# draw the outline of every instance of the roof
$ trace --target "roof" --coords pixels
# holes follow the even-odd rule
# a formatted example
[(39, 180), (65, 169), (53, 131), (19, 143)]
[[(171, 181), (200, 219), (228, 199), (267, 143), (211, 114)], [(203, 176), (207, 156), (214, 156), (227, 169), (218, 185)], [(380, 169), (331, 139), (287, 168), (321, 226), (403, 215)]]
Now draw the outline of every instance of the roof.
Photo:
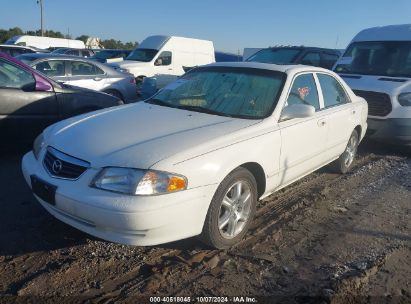
[(74, 60), (87, 60), (87, 58), (76, 56), (62, 54), (48, 53), (30, 53), (28, 54), (23, 54), (18, 57), (20, 58), (24, 58), (26, 57), (35, 58), (35, 60), (40, 59), (49, 59), (47, 58), (54, 59), (56, 58), (63, 59), (69, 60), (67, 59)]
[(310, 71), (326, 72), (329, 73), (330, 71), (326, 69), (318, 67), (303, 65), (297, 64), (283, 65), (271, 64), (255, 62), (220, 62), (218, 63), (214, 63), (205, 66), (210, 67), (214, 66), (223, 67), (229, 67), (250, 68), (277, 71), (287, 73)]
[(403, 24), (399, 25), (393, 25), (374, 27), (365, 29), (361, 31), (353, 38), (352, 42), (357, 41), (411, 41), (411, 24)]
[(293, 49), (310, 50), (325, 51), (339, 53), (339, 50), (330, 48), (313, 47), (307, 46), (277, 46), (273, 47), (265, 48), (266, 49)]

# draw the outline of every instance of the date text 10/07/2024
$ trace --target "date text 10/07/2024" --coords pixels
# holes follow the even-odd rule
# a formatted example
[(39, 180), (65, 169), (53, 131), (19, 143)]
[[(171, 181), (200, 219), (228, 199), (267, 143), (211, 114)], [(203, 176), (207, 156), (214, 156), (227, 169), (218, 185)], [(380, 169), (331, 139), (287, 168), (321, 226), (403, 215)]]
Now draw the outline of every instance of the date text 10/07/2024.
[(241, 296), (229, 297), (211, 297), (204, 296), (200, 297), (149, 297), (150, 303), (258, 303), (257, 299), (254, 297), (245, 297)]

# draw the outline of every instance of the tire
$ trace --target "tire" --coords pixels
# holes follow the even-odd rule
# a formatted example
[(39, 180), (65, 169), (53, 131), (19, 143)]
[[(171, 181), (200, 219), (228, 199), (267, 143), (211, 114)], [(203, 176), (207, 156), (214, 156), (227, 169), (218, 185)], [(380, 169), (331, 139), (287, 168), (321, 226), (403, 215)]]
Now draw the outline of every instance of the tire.
[(118, 98), (124, 102), (123, 96), (122, 95), (119, 91), (111, 89), (107, 90), (106, 90), (103, 92)]
[(351, 135), (346, 147), (344, 151), (337, 160), (336, 160), (330, 165), (332, 169), (334, 172), (343, 174), (347, 173), (350, 169), (354, 161), (359, 143), (359, 137), (358, 133), (355, 129)]
[(246, 168), (239, 167), (233, 171), (222, 181), (212, 199), (206, 218), (200, 238), (205, 243), (213, 247), (220, 249), (228, 248), (240, 241), (247, 232), (254, 216), (257, 202), (257, 185), (254, 177)]

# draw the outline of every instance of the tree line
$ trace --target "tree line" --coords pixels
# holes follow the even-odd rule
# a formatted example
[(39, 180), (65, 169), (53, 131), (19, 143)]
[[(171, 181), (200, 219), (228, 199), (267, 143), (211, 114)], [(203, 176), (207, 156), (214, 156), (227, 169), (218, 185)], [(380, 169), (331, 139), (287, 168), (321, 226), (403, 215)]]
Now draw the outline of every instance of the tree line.
[[(6, 42), (10, 38), (14, 36), (23, 35), (41, 36), (41, 30), (31, 31), (33, 30), (24, 31), (18, 27), (10, 28), (8, 30), (4, 29), (0, 29), (0, 44)], [(119, 40), (111, 39), (107, 39), (105, 40), (101, 40), (101, 44), (108, 49), (133, 49), (139, 44), (136, 42), (123, 42)], [(44, 35), (48, 37), (55, 38), (60, 38), (73, 39), (72, 37), (71, 35), (64, 34), (58, 31), (49, 30), (45, 30)], [(81, 40), (85, 43), (89, 37), (88, 35), (82, 35), (74, 39)]]

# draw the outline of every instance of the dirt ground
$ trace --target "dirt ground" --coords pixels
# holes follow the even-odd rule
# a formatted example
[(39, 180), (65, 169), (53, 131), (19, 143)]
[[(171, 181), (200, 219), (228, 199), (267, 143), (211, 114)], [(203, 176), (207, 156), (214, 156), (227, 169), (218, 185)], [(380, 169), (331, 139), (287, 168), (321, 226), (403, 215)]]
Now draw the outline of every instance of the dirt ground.
[(12, 302), (111, 303), (179, 302), (206, 303), (247, 300), (262, 303), (411, 303), (411, 152), (405, 149), (385, 148), (375, 143), (366, 143), (361, 146), (354, 170), (346, 175), (338, 175), (322, 169), (260, 202), (252, 229), (242, 243), (229, 250), (210, 250), (194, 238), (155, 247), (137, 247), (114, 244), (91, 237), (54, 219), (37, 203), (25, 183), (20, 170), (21, 153), (1, 154), (0, 162), (0, 303)]

